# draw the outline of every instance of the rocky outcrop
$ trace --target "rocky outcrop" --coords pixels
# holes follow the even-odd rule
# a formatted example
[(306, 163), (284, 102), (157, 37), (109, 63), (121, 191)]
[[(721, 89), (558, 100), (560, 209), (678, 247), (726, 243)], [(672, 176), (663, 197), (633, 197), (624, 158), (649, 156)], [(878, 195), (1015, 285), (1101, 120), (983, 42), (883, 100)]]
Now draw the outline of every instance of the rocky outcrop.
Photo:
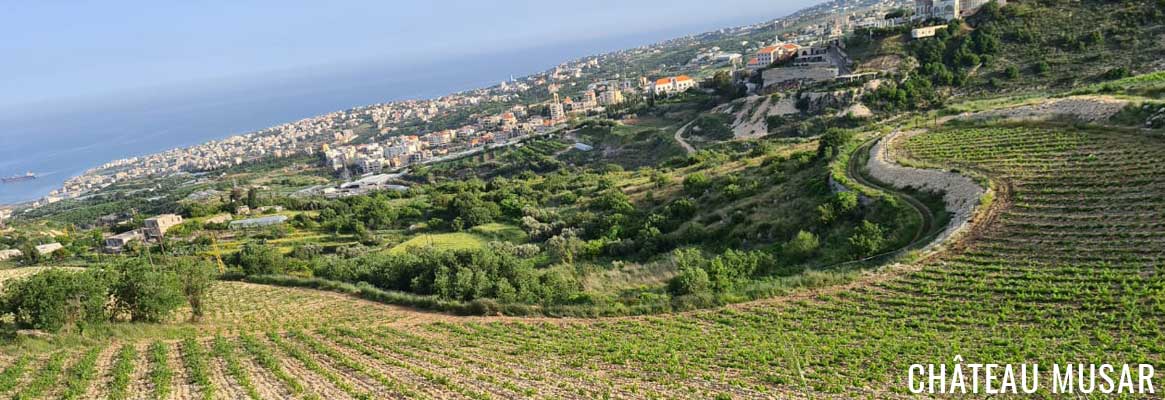
[(793, 98), (782, 96), (750, 96), (725, 105), (719, 106), (712, 111), (730, 115), (733, 119), (732, 128), (737, 139), (743, 139), (760, 137), (768, 134), (767, 117), (788, 115), (798, 113)]
[(901, 189), (908, 187), (936, 193), (943, 193), (944, 206), (952, 216), (947, 226), (927, 248), (928, 249), (943, 242), (966, 228), (985, 190), (969, 178), (954, 172), (907, 167), (899, 165), (893, 161), (894, 157), (891, 150), (898, 142), (909, 138), (920, 131), (903, 132), (895, 131), (871, 147), (869, 160), (867, 166), (870, 176), (879, 181)]

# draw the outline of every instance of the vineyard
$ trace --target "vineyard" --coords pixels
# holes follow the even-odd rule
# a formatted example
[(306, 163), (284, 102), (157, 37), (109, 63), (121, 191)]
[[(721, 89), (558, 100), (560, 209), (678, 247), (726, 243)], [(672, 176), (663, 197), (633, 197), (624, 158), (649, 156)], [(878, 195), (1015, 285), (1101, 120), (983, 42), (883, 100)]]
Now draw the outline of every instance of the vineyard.
[(813, 293), (685, 314), (597, 320), (553, 319), (456, 318), (401, 309), (322, 292), (235, 283), (218, 285), (207, 320), (194, 329), (141, 329), (111, 342), (78, 344), (49, 351), (10, 348), (0, 362), (0, 397), (25, 398), (253, 398), (363, 399), (368, 398), (704, 398), (891, 397), (908, 395), (904, 378), (909, 363), (949, 363), (953, 357), (998, 362), (1165, 362), (1165, 282), (1158, 267), (1165, 256), (1165, 202), (1165, 142), (1135, 133), (1055, 127), (995, 126), (943, 129), (906, 140), (901, 151), (920, 163), (976, 170), (993, 179), (1001, 189), (993, 216), (959, 247), (918, 265), (890, 267), (866, 274), (854, 283)]

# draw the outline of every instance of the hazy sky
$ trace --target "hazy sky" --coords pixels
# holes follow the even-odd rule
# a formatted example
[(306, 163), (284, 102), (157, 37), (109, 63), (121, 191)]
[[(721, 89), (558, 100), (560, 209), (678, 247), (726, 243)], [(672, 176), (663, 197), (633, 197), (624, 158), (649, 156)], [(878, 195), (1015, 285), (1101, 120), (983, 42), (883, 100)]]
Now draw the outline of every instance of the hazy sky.
[(716, 27), (715, 23), (758, 22), (784, 15), (821, 0), (633, 0), (535, 1), (513, 0), (446, 0), (412, 1), (379, 0), (323, 1), (281, 0), (277, 1), (215, 0), (169, 1), (61, 1), (16, 1), (0, 3), (0, 106), (39, 103), (56, 99), (83, 97), (215, 80), (230, 77), (263, 76), (276, 72), (327, 69), (374, 63), (404, 63), (449, 59), (460, 53), (480, 53), (690, 26)]

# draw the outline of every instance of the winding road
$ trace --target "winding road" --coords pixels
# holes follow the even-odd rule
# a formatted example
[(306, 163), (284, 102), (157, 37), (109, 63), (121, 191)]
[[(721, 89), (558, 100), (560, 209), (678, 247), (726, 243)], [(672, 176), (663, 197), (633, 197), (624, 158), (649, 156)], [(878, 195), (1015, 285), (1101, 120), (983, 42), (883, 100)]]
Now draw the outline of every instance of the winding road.
[(923, 203), (909, 194), (894, 187), (877, 182), (865, 176), (862, 171), (862, 167), (868, 161), (871, 147), (883, 137), (879, 136), (864, 143), (851, 153), (846, 172), (846, 177), (859, 184), (887, 193), (904, 202), (918, 214), (921, 220), (921, 224), (910, 242), (899, 248), (859, 260), (851, 261), (834, 265), (835, 266), (858, 263), (884, 258), (890, 258), (910, 250), (923, 247), (931, 239), (941, 233), (942, 227), (937, 225), (935, 213)]
[(683, 139), (683, 133), (696, 121), (694, 120), (689, 122), (678, 129), (677, 130), (674, 136), (676, 141), (682, 146), (689, 155), (696, 153), (696, 149), (688, 143)]

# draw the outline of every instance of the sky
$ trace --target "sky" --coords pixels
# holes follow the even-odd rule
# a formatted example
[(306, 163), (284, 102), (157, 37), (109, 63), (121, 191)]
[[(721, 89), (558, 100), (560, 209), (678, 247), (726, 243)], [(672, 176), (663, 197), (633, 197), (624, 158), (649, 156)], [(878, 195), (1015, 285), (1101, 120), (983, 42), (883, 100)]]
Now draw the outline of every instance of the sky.
[[(485, 54), (690, 26), (708, 29), (733, 24), (767, 21), (819, 2), (787, 0), (593, 0), (587, 1), (459, 0), (401, 1), (367, 0), (329, 1), (283, 0), (107, 1), (62, 0), (58, 1), (13, 1), (0, 4), (0, 107), (28, 106), (162, 90), (177, 87), (198, 87), (207, 83), (313, 73), (380, 63), (413, 64), (454, 59), (463, 54)], [(547, 60), (549, 66), (564, 60)]]

